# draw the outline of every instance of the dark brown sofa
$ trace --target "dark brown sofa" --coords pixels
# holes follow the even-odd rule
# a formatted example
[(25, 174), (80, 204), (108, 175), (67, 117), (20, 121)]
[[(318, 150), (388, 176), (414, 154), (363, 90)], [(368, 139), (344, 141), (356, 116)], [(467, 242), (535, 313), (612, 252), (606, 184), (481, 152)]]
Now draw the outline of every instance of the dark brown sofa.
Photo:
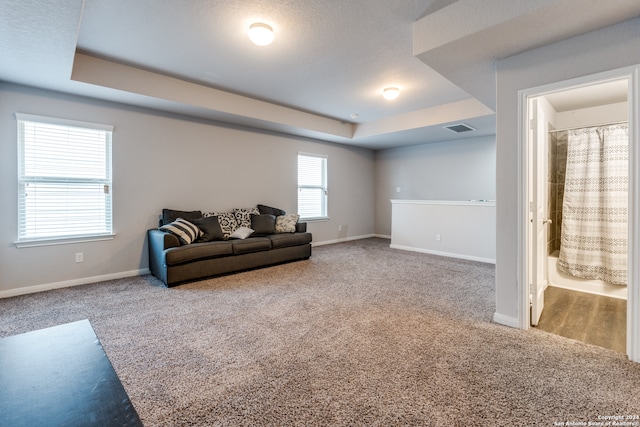
[(235, 239), (198, 242), (185, 245), (173, 234), (157, 229), (148, 230), (149, 263), (151, 273), (169, 287), (188, 281), (287, 262), (308, 259), (311, 255), (311, 247), (312, 235), (306, 231), (306, 223), (300, 221), (296, 226), (296, 231), (292, 233), (280, 233), (242, 239)]

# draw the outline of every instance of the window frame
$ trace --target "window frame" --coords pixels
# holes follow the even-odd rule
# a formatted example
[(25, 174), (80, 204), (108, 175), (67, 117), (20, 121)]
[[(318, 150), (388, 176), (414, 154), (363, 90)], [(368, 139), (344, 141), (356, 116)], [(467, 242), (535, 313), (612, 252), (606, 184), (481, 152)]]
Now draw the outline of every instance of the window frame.
[[(298, 201), (297, 199), (298, 213), (300, 215), (300, 219), (308, 222), (317, 221), (324, 221), (329, 220), (328, 185), (328, 156), (326, 155), (303, 152), (298, 152), (297, 157), (297, 170), (298, 176), (297, 181)], [(301, 157), (313, 158), (322, 160), (321, 165), (322, 170), (321, 173), (321, 185), (300, 185), (300, 175)], [(300, 206), (300, 192), (304, 189), (320, 189), (322, 192), (322, 200), (320, 201), (321, 209), (320, 215), (310, 216), (302, 216)]]
[[(113, 229), (113, 185), (112, 162), (112, 140), (113, 126), (101, 124), (21, 113), (15, 113), (17, 133), (17, 239), (14, 243), (17, 248), (105, 240), (112, 240), (115, 236)], [(43, 235), (25, 234), (28, 227), (26, 194), (24, 188), (28, 183), (57, 185), (56, 184), (102, 185), (106, 194), (104, 204), (104, 219), (105, 223), (104, 232), (91, 230), (86, 233), (74, 232), (70, 228), (68, 234), (55, 234)], [(24, 130), (25, 123), (34, 123), (38, 125), (51, 125), (79, 129), (83, 132), (89, 131), (104, 132), (104, 164), (105, 176), (100, 178), (90, 177), (77, 177), (61, 175), (29, 175), (26, 169), (26, 152), (28, 148)]]

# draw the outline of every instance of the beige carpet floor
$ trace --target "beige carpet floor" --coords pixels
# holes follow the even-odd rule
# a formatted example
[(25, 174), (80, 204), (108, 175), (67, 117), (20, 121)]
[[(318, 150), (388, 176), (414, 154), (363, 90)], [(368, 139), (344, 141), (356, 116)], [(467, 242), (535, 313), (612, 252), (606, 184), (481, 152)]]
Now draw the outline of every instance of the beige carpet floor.
[(562, 423), (597, 422), (608, 416), (634, 416), (640, 414), (640, 365), (628, 361), (625, 355), (537, 330), (523, 331), (495, 324), (491, 321), (495, 308), (494, 265), (389, 249), (389, 240), (369, 239), (315, 248), (310, 260), (190, 283), (169, 290), (151, 276), (123, 279), (0, 300), (0, 337), (88, 318), (145, 425), (148, 426), (553, 426)]

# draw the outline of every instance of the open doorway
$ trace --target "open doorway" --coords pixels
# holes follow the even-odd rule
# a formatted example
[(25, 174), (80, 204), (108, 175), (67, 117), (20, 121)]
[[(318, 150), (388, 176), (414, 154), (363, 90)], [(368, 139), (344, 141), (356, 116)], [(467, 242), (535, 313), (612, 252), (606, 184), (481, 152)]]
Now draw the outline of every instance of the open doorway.
[(620, 79), (562, 90), (532, 98), (531, 106), (537, 108), (537, 121), (542, 120), (534, 142), (538, 152), (532, 158), (536, 162), (533, 187), (539, 198), (543, 227), (536, 232), (542, 235), (540, 254), (540, 289), (544, 303), (536, 305), (539, 311), (531, 314), (531, 324), (549, 332), (626, 353), (626, 336), (628, 184), (628, 79)]
[[(594, 344), (593, 335), (610, 338), (618, 337), (616, 344), (603, 346), (627, 353), (632, 360), (638, 360), (638, 313), (633, 310), (638, 306), (636, 285), (637, 265), (637, 244), (631, 237), (637, 234), (637, 218), (625, 223), (637, 206), (637, 173), (630, 173), (633, 164), (637, 163), (638, 149), (632, 147), (637, 137), (638, 116), (637, 83), (638, 66), (520, 92), (524, 112), (521, 128), (523, 168), (521, 186), (523, 193), (521, 209), (521, 249), (524, 256), (521, 274), (524, 288), (522, 294), (523, 328), (541, 324), (549, 329), (563, 329), (548, 318), (557, 317), (556, 322), (591, 327), (592, 330), (573, 332), (574, 336), (565, 335)], [(625, 166), (623, 171), (606, 172), (600, 177), (581, 177), (567, 170), (567, 163), (584, 163), (587, 158), (586, 151), (598, 149), (584, 147), (576, 149), (578, 142), (567, 143), (569, 135), (576, 141), (577, 135), (596, 134), (596, 139), (616, 131), (614, 146), (628, 148), (627, 159), (614, 154), (614, 163)], [(603, 266), (591, 265), (591, 257), (583, 252), (573, 253), (585, 245), (590, 252), (596, 251), (594, 244), (603, 242), (618, 244), (604, 249), (609, 255), (614, 254), (613, 261)], [(605, 226), (587, 223), (604, 213), (616, 211), (618, 216), (607, 221), (617, 223), (615, 231), (603, 230), (603, 236), (595, 232)], [(596, 206), (590, 195), (616, 187), (620, 194), (603, 193), (605, 202), (616, 200), (619, 206)], [(588, 198), (576, 199), (575, 185), (579, 181), (592, 183), (596, 186), (586, 190)], [(610, 311), (603, 315), (584, 302), (593, 299), (595, 306)], [(574, 306), (576, 318), (571, 323), (571, 301), (582, 301)], [(577, 211), (587, 224), (573, 224)], [(545, 314), (545, 296), (550, 299), (549, 309)], [(563, 204), (569, 199), (568, 211), (563, 213)], [(576, 160), (576, 150), (582, 150), (581, 157)], [(602, 185), (615, 180), (616, 185)], [(570, 194), (564, 194), (568, 187), (572, 187)], [(627, 132), (621, 139), (621, 129)], [(590, 274), (605, 271), (610, 274)], [(567, 154), (569, 144), (573, 151)], [(608, 304), (609, 299), (614, 299), (613, 304)], [(625, 222), (620, 221), (624, 212)], [(562, 300), (558, 309), (557, 299)], [(599, 324), (598, 317), (605, 317)]]

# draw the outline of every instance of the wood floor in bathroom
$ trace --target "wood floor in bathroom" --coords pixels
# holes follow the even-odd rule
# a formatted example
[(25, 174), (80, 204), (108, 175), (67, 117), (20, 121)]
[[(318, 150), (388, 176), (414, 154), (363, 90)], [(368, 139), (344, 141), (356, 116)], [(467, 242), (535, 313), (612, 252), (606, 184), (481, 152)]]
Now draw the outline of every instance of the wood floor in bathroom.
[(616, 351), (626, 353), (626, 313), (627, 301), (620, 299), (596, 295), (549, 286), (545, 291), (545, 302), (543, 311), (537, 328), (558, 335), (570, 338)]

